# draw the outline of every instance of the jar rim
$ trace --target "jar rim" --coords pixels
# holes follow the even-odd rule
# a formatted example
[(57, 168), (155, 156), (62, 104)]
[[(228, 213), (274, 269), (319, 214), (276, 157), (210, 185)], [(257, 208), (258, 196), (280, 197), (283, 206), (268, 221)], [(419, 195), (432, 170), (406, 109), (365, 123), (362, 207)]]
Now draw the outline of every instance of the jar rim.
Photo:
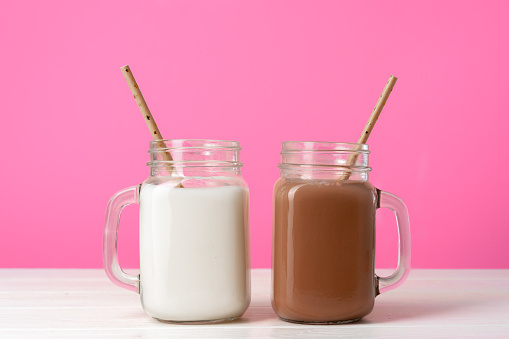
[[(232, 140), (206, 139), (160, 139), (156, 140), (150, 140), (150, 146), (149, 153), (154, 152), (159, 152), (162, 150), (173, 150), (177, 149), (181, 150), (192, 149), (197, 149), (204, 148), (218, 150), (224, 149), (227, 150), (241, 150), (240, 142)], [(163, 142), (165, 147), (160, 147)]]
[(283, 141), (282, 144), (282, 149), (280, 153), (283, 154), (295, 152), (352, 152), (366, 154), (370, 153), (368, 144), (344, 142), (313, 141)]

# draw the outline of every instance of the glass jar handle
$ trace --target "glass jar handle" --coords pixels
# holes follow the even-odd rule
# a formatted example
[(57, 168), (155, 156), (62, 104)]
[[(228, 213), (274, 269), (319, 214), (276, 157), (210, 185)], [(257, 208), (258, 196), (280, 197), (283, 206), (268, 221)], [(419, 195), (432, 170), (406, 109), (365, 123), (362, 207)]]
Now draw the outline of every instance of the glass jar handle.
[(110, 200), (107, 207), (103, 240), (103, 262), (104, 268), (109, 279), (114, 283), (119, 286), (135, 292), (139, 293), (140, 280), (139, 275), (135, 276), (126, 274), (120, 267), (118, 261), (117, 247), (118, 231), (121, 213), (124, 207), (130, 204), (138, 203), (138, 193), (140, 185), (127, 188), (117, 192)]
[(387, 292), (400, 286), (405, 281), (409, 274), (410, 269), (411, 249), (410, 227), (409, 222), (408, 211), (403, 201), (395, 195), (378, 189), (379, 207), (382, 208), (387, 208), (393, 211), (395, 215), (398, 228), (399, 238), (398, 263), (396, 271), (392, 275), (385, 277), (377, 277), (378, 283), (378, 294)]

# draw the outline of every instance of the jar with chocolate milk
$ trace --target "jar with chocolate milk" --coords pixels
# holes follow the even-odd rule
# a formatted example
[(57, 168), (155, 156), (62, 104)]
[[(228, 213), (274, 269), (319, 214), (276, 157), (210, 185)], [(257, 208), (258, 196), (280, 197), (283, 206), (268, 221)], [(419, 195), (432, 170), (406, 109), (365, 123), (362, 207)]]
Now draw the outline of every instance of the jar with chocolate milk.
[[(281, 176), (275, 184), (273, 205), (272, 308), (282, 320), (300, 323), (344, 323), (356, 321), (369, 314), (373, 310), (375, 297), (401, 285), (409, 274), (410, 264), (410, 234), (407, 208), (401, 199), (390, 193), (377, 189), (369, 182), (368, 145), (351, 143), (313, 142), (287, 141), (282, 144), (282, 161), (279, 165)], [(389, 277), (380, 277), (375, 274), (375, 233), (376, 211), (379, 207), (394, 210), (399, 234), (399, 256), (397, 269)]]

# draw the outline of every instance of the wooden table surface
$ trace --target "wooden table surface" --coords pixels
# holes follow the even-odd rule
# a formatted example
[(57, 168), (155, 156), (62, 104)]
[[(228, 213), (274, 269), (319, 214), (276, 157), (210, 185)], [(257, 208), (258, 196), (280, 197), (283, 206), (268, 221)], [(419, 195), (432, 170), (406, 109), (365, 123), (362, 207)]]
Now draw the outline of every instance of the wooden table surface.
[(65, 337), (82, 338), (111, 337), (128, 338), (133, 337), (216, 338), (372, 338), (405, 338), (409, 337), (426, 338), (436, 337), (451, 338), (467, 337), (474, 338), (509, 338), (509, 270), (413, 270), (407, 282), (400, 288), (377, 297), (374, 311), (360, 322), (343, 325), (299, 325), (280, 321), (270, 308), (270, 269), (252, 269), (252, 301), (250, 307), (241, 319), (228, 323), (205, 325), (175, 325), (158, 322), (145, 314), (140, 305), (139, 295), (117, 287), (108, 280), (102, 270), (58, 269), (0, 269), (0, 338), (23, 337), (39, 338), (50, 337)]

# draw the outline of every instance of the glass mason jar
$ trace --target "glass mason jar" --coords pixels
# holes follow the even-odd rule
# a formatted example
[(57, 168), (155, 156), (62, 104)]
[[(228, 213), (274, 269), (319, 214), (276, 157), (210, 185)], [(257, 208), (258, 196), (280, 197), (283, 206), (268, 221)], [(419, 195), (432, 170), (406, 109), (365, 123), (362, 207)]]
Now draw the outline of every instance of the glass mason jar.
[[(106, 272), (111, 281), (122, 287), (140, 293), (142, 306), (147, 314), (161, 321), (191, 323), (224, 321), (236, 319), (244, 313), (250, 302), (249, 213), (249, 196), (247, 184), (241, 176), (240, 145), (237, 141), (206, 140), (157, 140), (150, 143), (150, 175), (142, 184), (121, 190), (110, 199), (106, 214), (103, 260)], [(116, 249), (119, 219), (123, 207), (134, 202), (140, 205), (140, 276), (127, 275), (119, 266)]]
[[(410, 265), (410, 233), (407, 209), (402, 201), (393, 194), (378, 190), (369, 182), (368, 174), (371, 169), (368, 165), (368, 144), (287, 141), (282, 144), (282, 161), (279, 165), (281, 176), (274, 185), (273, 236), (273, 271), (272, 306), (277, 315), (283, 320), (301, 323), (342, 323), (356, 321), (370, 313), (373, 309), (375, 296), (397, 287), (407, 278)], [(379, 207), (392, 209), (395, 213), (399, 232), (399, 257), (397, 270), (390, 277), (378, 277), (375, 273), (375, 213)]]

